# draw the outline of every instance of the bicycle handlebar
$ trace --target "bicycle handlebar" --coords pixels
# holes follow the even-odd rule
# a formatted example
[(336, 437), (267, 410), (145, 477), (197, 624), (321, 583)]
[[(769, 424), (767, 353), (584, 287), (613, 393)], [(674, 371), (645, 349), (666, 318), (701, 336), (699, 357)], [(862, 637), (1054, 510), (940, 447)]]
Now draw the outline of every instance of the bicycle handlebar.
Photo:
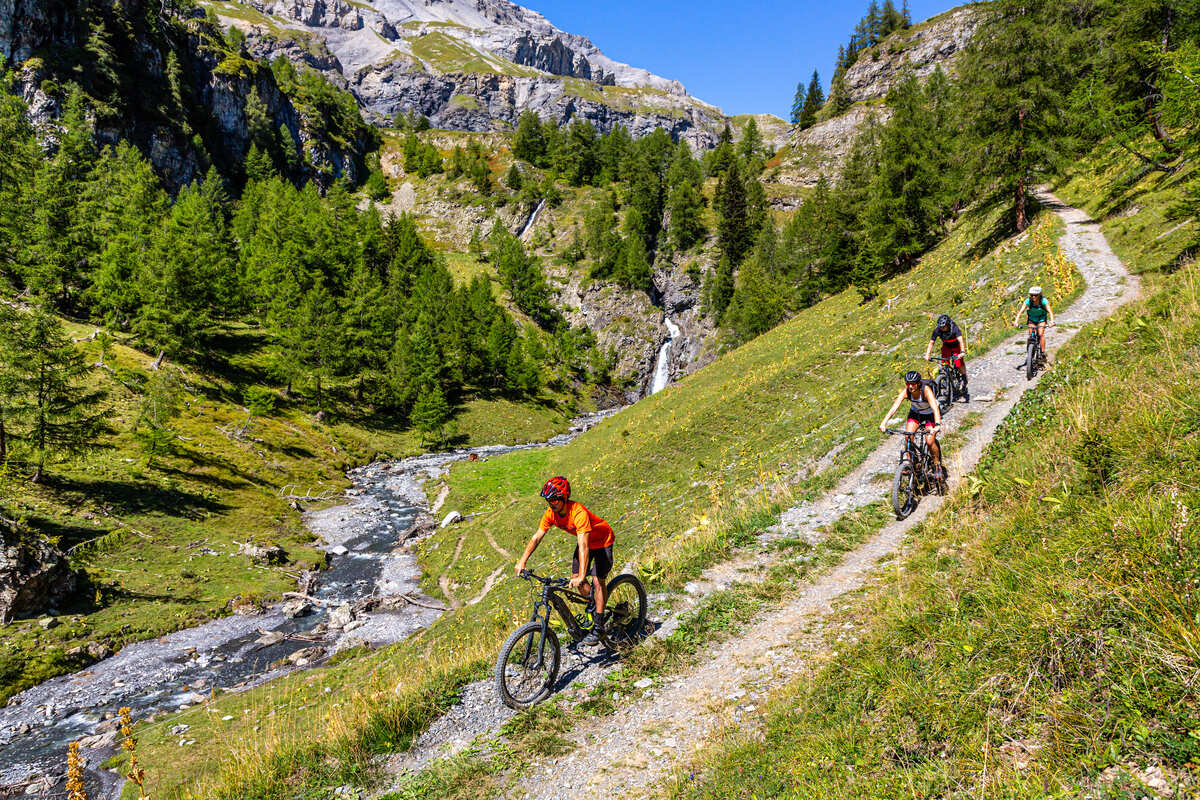
[(569, 584), (569, 580), (564, 578), (552, 578), (540, 576), (527, 569), (520, 572), (520, 577), (529, 580), (536, 581), (545, 585), (553, 587), (564, 587)]
[[(890, 435), (902, 435), (907, 436), (916, 435), (923, 432), (921, 428), (910, 432), (911, 431), (900, 429), (886, 428), (886, 433)], [(940, 425), (933, 427), (934, 432), (940, 431)]]

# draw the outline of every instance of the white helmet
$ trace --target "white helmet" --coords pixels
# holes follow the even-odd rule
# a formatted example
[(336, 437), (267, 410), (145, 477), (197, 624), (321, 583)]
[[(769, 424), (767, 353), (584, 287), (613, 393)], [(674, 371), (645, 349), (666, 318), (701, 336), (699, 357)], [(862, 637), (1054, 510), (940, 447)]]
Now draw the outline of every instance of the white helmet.
[(1036, 285), (1029, 288), (1029, 295), (1042, 295), (1042, 287)]

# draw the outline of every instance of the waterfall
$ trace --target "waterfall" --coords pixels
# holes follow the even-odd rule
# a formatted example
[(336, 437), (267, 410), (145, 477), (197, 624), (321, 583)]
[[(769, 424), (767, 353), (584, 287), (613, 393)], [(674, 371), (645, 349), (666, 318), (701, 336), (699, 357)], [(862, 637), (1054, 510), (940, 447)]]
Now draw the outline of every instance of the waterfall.
[(526, 224), (519, 235), (520, 240), (525, 241), (527, 236), (531, 230), (535, 223), (546, 202), (544, 198), (542, 198), (531, 214)]
[(652, 381), (648, 394), (652, 395), (664, 389), (669, 382), (670, 372), (670, 357), (673, 341), (681, 332), (677, 325), (668, 317), (664, 316), (664, 321), (669, 333), (668, 337), (660, 348)]

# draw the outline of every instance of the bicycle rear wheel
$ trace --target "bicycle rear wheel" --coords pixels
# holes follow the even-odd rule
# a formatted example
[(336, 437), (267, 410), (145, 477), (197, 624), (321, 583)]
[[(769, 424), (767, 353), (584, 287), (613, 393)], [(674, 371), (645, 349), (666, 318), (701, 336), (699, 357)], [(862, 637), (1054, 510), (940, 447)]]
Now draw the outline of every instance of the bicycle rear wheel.
[(606, 645), (612, 649), (622, 651), (629, 649), (637, 643), (645, 623), (648, 605), (646, 592), (641, 582), (636, 576), (629, 574), (621, 574), (608, 583), (608, 595), (606, 603), (607, 620), (604, 627), (603, 638)]
[(495, 670), (495, 685), (497, 693), (504, 704), (515, 709), (526, 709), (548, 696), (557, 677), (560, 664), (560, 646), (554, 630), (547, 628), (543, 639), (542, 623), (530, 621), (512, 633), (501, 648)]
[(897, 520), (903, 520), (915, 510), (917, 503), (917, 494), (916, 477), (911, 464), (906, 460), (898, 463), (894, 476), (892, 490), (892, 504)]

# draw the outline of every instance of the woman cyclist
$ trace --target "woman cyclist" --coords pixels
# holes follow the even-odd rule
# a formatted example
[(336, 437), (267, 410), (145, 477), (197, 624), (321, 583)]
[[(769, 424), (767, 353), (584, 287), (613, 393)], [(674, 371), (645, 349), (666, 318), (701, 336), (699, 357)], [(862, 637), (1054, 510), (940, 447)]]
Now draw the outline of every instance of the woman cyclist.
[(518, 577), (526, 568), (526, 564), (550, 527), (556, 527), (577, 538), (577, 546), (573, 557), (571, 587), (586, 594), (582, 588), (589, 574), (592, 578), (591, 587), (594, 592), (595, 604), (594, 625), (583, 642), (588, 645), (597, 645), (604, 628), (607, 593), (605, 581), (613, 565), (613, 549), (614, 536), (611, 526), (580, 503), (570, 499), (570, 485), (565, 477), (557, 476), (546, 481), (539, 495), (547, 501), (548, 506), (537, 531), (531, 538), (515, 567)]
[(1054, 314), (1049, 301), (1042, 295), (1042, 287), (1034, 285), (1030, 288), (1028, 297), (1019, 308), (1013, 322), (1014, 326), (1020, 327), (1020, 316), (1023, 311), (1027, 314), (1027, 324), (1031, 327), (1035, 327), (1039, 335), (1040, 345), (1043, 361), (1047, 356), (1045, 333), (1047, 323), (1051, 326), (1055, 326)]
[(941, 358), (946, 359), (953, 359), (953, 363), (962, 376), (964, 390), (963, 397), (964, 401), (970, 403), (970, 398), (964, 359), (967, 355), (965, 338), (959, 326), (946, 314), (941, 314), (938, 318), (925, 353), (925, 360), (929, 360), (934, 342), (941, 338)]
[(879, 427), (882, 433), (887, 431), (887, 422), (906, 399), (910, 404), (905, 430), (911, 434), (920, 428), (924, 429), (928, 446), (934, 460), (935, 472), (935, 480), (942, 480), (943, 474), (939, 446), (936, 435), (940, 428), (941, 418), (940, 408), (932, 388), (917, 371), (908, 371), (904, 377), (905, 385), (900, 391), (892, 405), (885, 415)]

